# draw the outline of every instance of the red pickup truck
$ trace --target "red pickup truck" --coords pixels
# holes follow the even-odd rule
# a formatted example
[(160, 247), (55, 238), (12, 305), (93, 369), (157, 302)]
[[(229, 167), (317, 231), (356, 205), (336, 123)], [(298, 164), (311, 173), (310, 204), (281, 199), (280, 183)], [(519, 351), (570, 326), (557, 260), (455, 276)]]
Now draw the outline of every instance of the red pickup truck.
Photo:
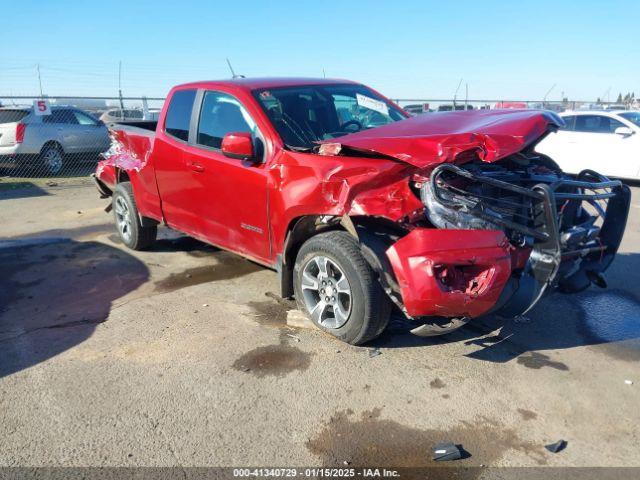
[(394, 307), (416, 322), (415, 334), (440, 335), (488, 313), (509, 317), (525, 314), (548, 291), (577, 292), (591, 285), (606, 286), (602, 273), (614, 258), (624, 232), (631, 194), (627, 186), (588, 170), (572, 177), (563, 173), (552, 159), (534, 152), (534, 147), (545, 135), (563, 125), (561, 119), (551, 112), (528, 110), (433, 113), (411, 118), (392, 101), (364, 85), (343, 80), (295, 79), (241, 79), (184, 84), (171, 90), (154, 131), (130, 125), (112, 127), (113, 145), (94, 174), (100, 193), (111, 198), (115, 219), (122, 241), (132, 249), (142, 249), (153, 244), (160, 223), (203, 241), (237, 253), (278, 272), (283, 297), (293, 297), (318, 327), (351, 344), (361, 344), (381, 334)]

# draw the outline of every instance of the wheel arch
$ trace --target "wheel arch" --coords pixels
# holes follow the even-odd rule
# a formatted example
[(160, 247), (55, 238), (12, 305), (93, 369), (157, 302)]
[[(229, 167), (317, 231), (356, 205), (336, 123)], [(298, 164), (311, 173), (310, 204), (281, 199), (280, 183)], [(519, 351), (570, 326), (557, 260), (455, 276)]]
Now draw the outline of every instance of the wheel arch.
[[(116, 185), (127, 182), (132, 185), (132, 190), (134, 198), (136, 197), (136, 189), (134, 184), (135, 182), (126, 170), (121, 168), (115, 167), (115, 179)], [(161, 222), (154, 218), (142, 215), (138, 210), (138, 217), (142, 227), (151, 227), (159, 225)]]
[(340, 217), (329, 215), (318, 215), (308, 215), (297, 217), (291, 220), (287, 228), (283, 246), (282, 253), (278, 255), (277, 262), (277, 269), (279, 277), (280, 293), (283, 298), (289, 298), (294, 295), (293, 280), (293, 269), (298, 252), (303, 244), (312, 237), (320, 233), (332, 230), (345, 230), (340, 223)]
[(293, 219), (288, 226), (282, 251), (277, 260), (277, 269), (279, 277), (280, 293), (283, 298), (288, 298), (294, 295), (293, 280), (293, 270), (298, 252), (303, 244), (312, 237), (320, 233), (333, 230), (340, 230), (351, 234), (359, 244), (364, 257), (376, 273), (383, 288), (395, 303), (401, 302), (399, 295), (393, 293), (398, 290), (397, 283), (390, 264), (386, 256), (386, 249), (392, 244), (404, 233), (398, 225), (384, 218), (361, 216), (306, 215)]
[(40, 154), (42, 154), (47, 147), (53, 147), (57, 148), (61, 151), (63, 155), (66, 153), (61, 143), (57, 140), (48, 140), (46, 141), (45, 141), (40, 150)]

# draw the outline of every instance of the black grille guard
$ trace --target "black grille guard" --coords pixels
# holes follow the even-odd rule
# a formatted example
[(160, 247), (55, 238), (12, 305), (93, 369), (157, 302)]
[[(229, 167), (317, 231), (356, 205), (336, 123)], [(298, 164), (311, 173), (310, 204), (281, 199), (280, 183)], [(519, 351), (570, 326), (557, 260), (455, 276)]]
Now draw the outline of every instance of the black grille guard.
[[(549, 183), (535, 183), (535, 178), (526, 180), (534, 184), (530, 187), (518, 185), (475, 173), (451, 164), (442, 164), (434, 169), (430, 178), (430, 187), (436, 200), (446, 207), (458, 210), (510, 231), (512, 238), (519, 235), (533, 239), (531, 254), (524, 272), (534, 283), (526, 299), (518, 298), (517, 306), (509, 305), (510, 299), (505, 299), (496, 307), (508, 307), (509, 315), (524, 314), (534, 306), (549, 286), (557, 284), (562, 291), (573, 292), (585, 289), (593, 282), (601, 286), (604, 281), (600, 274), (608, 268), (618, 249), (625, 229), (630, 205), (631, 190), (620, 181), (609, 179), (591, 170), (585, 170), (573, 178), (565, 178)], [(563, 205), (571, 204), (576, 205), (586, 202), (594, 208), (592, 226), (598, 219), (602, 222), (592, 242), (583, 248), (572, 249), (561, 243), (563, 220)], [(504, 197), (479, 194), (454, 185), (457, 176), (504, 191)], [(563, 262), (568, 264), (573, 262), (574, 266), (558, 275)], [(519, 195), (523, 202), (513, 202), (513, 194)], [(500, 215), (504, 212), (509, 212), (511, 220)]]
[[(536, 228), (532, 228), (525, 224), (507, 220), (499, 216), (500, 202), (506, 207), (513, 206), (511, 201), (494, 197), (489, 198), (456, 188), (452, 188), (449, 182), (442, 181), (442, 175), (447, 172), (478, 182), (520, 195), (530, 200), (531, 206), (538, 209), (541, 205), (545, 210), (552, 210), (556, 202), (567, 200), (583, 200), (591, 203), (600, 200), (607, 200), (620, 195), (623, 185), (621, 181), (611, 180), (591, 170), (585, 170), (578, 175), (576, 180), (570, 179), (565, 179), (549, 184), (540, 184), (530, 188), (524, 187), (492, 178), (475, 174), (469, 171), (451, 164), (443, 164), (433, 170), (430, 180), (433, 193), (439, 202), (452, 208), (461, 208), (468, 213), (493, 223), (532, 237), (541, 241), (548, 241), (550, 233)], [(584, 189), (594, 191), (602, 189), (612, 189), (611, 191), (598, 193), (584, 193), (562, 192), (566, 188)], [(596, 182), (581, 180), (587, 176), (598, 179)], [(444, 190), (453, 195), (448, 197), (442, 194)], [(605, 211), (600, 211), (600, 215), (606, 216)], [(535, 220), (535, 216), (526, 220)], [(539, 188), (543, 185), (549, 188)]]

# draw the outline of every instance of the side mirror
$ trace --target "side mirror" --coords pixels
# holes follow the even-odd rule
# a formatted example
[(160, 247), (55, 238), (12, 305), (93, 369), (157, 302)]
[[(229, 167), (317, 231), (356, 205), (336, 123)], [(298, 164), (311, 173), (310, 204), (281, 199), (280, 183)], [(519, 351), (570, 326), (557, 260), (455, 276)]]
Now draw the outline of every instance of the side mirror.
[(623, 126), (615, 129), (615, 134), (625, 137), (633, 135), (636, 132), (629, 127)]
[(245, 160), (254, 160), (255, 155), (252, 136), (250, 133), (240, 132), (234, 132), (224, 135), (221, 146), (221, 150), (224, 155), (230, 158)]

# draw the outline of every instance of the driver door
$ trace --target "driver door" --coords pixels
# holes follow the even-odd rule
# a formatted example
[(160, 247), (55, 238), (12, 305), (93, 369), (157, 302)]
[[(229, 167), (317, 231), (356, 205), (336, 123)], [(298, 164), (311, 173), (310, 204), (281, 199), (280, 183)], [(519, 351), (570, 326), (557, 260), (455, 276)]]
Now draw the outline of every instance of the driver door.
[(220, 91), (200, 91), (195, 105), (199, 110), (195, 127), (195, 138), (185, 147), (184, 162), (190, 170), (193, 204), (200, 221), (200, 232), (209, 242), (270, 264), (270, 243), (267, 196), (267, 174), (263, 157), (252, 162), (226, 157), (221, 150), (222, 139), (226, 134), (234, 132), (247, 132), (252, 134), (256, 151), (261, 155), (262, 137), (254, 121), (240, 101), (231, 95)]

